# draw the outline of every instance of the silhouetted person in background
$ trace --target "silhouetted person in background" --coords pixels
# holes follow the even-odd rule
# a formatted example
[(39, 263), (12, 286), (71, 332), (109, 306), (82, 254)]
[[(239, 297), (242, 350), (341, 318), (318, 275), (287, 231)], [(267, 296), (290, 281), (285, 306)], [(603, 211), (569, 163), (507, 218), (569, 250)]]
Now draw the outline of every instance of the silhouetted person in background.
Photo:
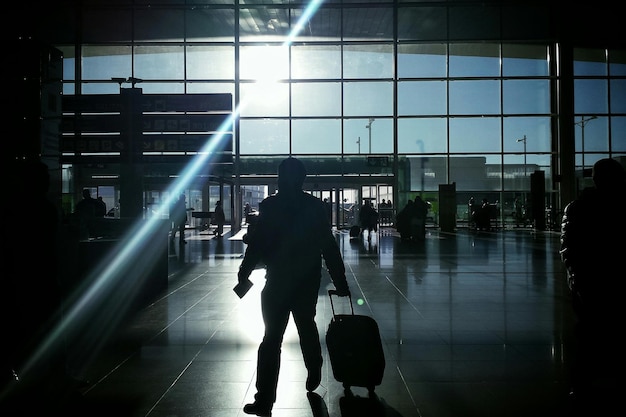
[(103, 200), (103, 196), (98, 196), (96, 200), (97, 206), (96, 216), (99, 217), (105, 217), (107, 213), (107, 208), (106, 204)]
[(259, 206), (259, 215), (254, 230), (248, 232), (248, 244), (238, 275), (239, 282), (246, 281), (259, 262), (266, 264), (266, 282), (261, 295), (261, 304), (265, 333), (258, 350), (258, 357), (255, 402), (244, 406), (244, 413), (262, 416), (269, 416), (275, 402), (279, 371), (283, 336), (291, 314), (297, 327), (304, 361), (308, 374), (305, 386), (308, 392), (315, 390), (321, 381), (322, 354), (318, 331), (315, 320), (317, 299), (321, 283), (322, 258), (340, 297), (347, 296), (349, 292), (343, 260), (337, 243), (331, 229), (322, 200), (302, 191), (306, 173), (304, 165), (294, 157), (282, 160), (278, 170), (278, 193), (263, 200)]
[(222, 203), (219, 199), (216, 203), (214, 211), (214, 222), (216, 226), (215, 236), (222, 237), (225, 220), (225, 214), (223, 208)]
[(427, 215), (429, 207), (429, 203), (425, 202), (419, 195), (414, 198), (414, 216), (412, 219), (412, 227), (414, 228), (413, 237), (419, 240), (424, 240), (426, 232), (426, 228), (425, 228)]
[(82, 200), (77, 203), (74, 210), (75, 219), (78, 223), (79, 234), (81, 239), (85, 239), (89, 237), (95, 237), (95, 219), (99, 211), (97, 200), (91, 197), (91, 193), (89, 189), (86, 188), (82, 190)]
[(332, 224), (332, 208), (331, 204), (328, 200), (328, 198), (324, 198), (323, 200), (329, 222), (330, 223)]
[(474, 214), (477, 208), (477, 206), (475, 202), (475, 199), (472, 195), (468, 201), (468, 227), (470, 228), (474, 228), (475, 226), (475, 222), (474, 218), (475, 214)]
[(359, 219), (362, 231), (368, 230), (368, 239), (371, 239), (372, 232), (376, 231), (379, 218), (379, 214), (372, 205), (371, 200), (367, 199), (361, 207), (359, 214)]
[(249, 203), (245, 203), (243, 212), (244, 214), (244, 221), (247, 225), (248, 221), (248, 217), (249, 215), (252, 211), (252, 209)]
[(515, 197), (514, 204), (514, 211), (513, 213), (515, 221), (516, 227), (520, 227), (520, 222), (524, 227), (525, 225), (525, 221), (523, 207), (522, 202), (521, 202), (519, 197)]
[(170, 242), (174, 241), (177, 230), (179, 235), (179, 243), (182, 244), (186, 243), (185, 238), (185, 227), (187, 220), (186, 202), (184, 193), (181, 193), (178, 198), (174, 203), (170, 211), (170, 219), (172, 223), (172, 227), (170, 233)]
[(621, 383), (624, 377), (619, 368), (624, 352), (614, 333), (624, 325), (624, 264), (626, 251), (626, 172), (617, 160), (606, 158), (596, 162), (593, 167), (594, 187), (585, 189), (578, 198), (566, 206), (561, 224), (561, 258), (565, 266), (574, 310), (577, 316), (576, 333), (576, 358), (573, 373), (573, 398), (580, 415), (606, 415), (621, 405)]
[(397, 213), (396, 218), (396, 229), (400, 235), (401, 239), (406, 240), (411, 240), (411, 220), (415, 213), (414, 206), (414, 201), (411, 199), (409, 199), (404, 207)]
[(491, 231), (491, 206), (487, 198), (483, 198), (480, 206), (478, 207), (475, 206), (473, 217), (474, 223), (477, 230)]
[(38, 160), (17, 160), (12, 172), (15, 176), (5, 191), (20, 204), (2, 207), (2, 216), (8, 223), (10, 240), (6, 240), (2, 253), (3, 278), (0, 305), (4, 325), (0, 353), (1, 372), (0, 389), (0, 415), (32, 415), (29, 411), (40, 411), (53, 412), (58, 402), (65, 400), (64, 391), (68, 386), (69, 380), (65, 372), (64, 340), (61, 334), (52, 332), (62, 316), (62, 304), (60, 278), (61, 257), (60, 216), (54, 203), (48, 198), (49, 180), (48, 166)]

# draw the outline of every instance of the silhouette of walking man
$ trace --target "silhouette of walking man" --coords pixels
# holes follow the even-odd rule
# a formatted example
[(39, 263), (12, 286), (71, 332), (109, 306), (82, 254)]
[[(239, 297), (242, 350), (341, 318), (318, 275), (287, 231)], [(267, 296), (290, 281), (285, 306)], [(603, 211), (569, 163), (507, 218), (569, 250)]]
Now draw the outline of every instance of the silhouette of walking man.
[(243, 412), (260, 416), (270, 416), (276, 396), (283, 336), (291, 314), (298, 330), (303, 357), (308, 374), (305, 387), (309, 392), (315, 390), (321, 382), (322, 355), (319, 334), (315, 321), (317, 299), (321, 281), (322, 257), (339, 296), (346, 296), (350, 293), (345, 274), (345, 268), (338, 245), (333, 234), (323, 202), (301, 189), (307, 173), (301, 161), (291, 157), (282, 161), (278, 169), (278, 193), (263, 200), (259, 206), (259, 216), (255, 228), (249, 234), (248, 244), (238, 275), (239, 282), (245, 282), (260, 261), (266, 265), (266, 281), (261, 297), (261, 308), (266, 332), (258, 350), (257, 372), (255, 402), (245, 405)]

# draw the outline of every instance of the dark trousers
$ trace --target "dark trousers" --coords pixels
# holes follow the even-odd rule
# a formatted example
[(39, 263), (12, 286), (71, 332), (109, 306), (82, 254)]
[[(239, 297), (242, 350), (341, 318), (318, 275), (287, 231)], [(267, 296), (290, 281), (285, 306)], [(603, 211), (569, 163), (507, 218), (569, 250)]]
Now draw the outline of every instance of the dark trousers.
[(307, 370), (320, 369), (322, 364), (322, 355), (318, 329), (315, 320), (317, 297), (317, 291), (310, 291), (306, 294), (286, 294), (281, 291), (274, 291), (266, 285), (261, 295), (262, 312), (265, 328), (265, 334), (258, 350), (257, 375), (255, 400), (260, 403), (271, 405), (275, 402), (280, 364), (282, 341), (291, 313), (300, 338), (300, 345)]

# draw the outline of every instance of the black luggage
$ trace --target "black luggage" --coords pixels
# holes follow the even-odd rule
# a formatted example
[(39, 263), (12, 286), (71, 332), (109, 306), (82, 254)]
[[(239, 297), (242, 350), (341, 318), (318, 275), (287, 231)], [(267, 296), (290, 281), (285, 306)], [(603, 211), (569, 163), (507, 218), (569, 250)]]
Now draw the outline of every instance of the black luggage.
[(327, 330), (326, 337), (326, 343), (334, 378), (343, 384), (344, 389), (348, 390), (351, 386), (366, 387), (371, 395), (374, 391), (376, 385), (380, 385), (384, 374), (385, 360), (382, 343), (378, 326), (374, 318), (364, 315), (355, 315), (350, 294), (349, 299), (351, 314), (335, 314), (332, 296), (337, 294), (335, 290), (328, 290), (333, 316)]
[(349, 231), (350, 237), (351, 238), (358, 238), (360, 234), (361, 231), (360, 226), (356, 225), (353, 226), (352, 225)]

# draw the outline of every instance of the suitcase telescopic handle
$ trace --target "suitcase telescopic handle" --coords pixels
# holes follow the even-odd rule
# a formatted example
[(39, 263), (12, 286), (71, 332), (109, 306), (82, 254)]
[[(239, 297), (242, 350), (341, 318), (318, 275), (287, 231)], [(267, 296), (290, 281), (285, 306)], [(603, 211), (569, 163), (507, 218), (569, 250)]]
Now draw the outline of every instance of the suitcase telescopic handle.
[[(328, 289), (328, 293), (330, 300), (333, 317), (335, 317), (335, 312), (332, 295), (337, 295), (337, 290), (332, 289)], [(351, 294), (349, 291), (348, 296), (351, 312), (354, 316), (354, 309), (351, 296)]]

